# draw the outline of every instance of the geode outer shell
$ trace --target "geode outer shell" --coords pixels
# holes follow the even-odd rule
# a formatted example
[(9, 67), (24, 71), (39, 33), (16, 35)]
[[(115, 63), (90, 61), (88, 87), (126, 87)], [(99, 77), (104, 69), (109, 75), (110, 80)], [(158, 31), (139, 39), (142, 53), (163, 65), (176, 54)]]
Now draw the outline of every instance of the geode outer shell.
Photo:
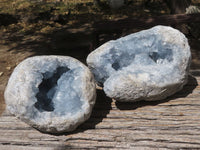
[(104, 44), (88, 55), (87, 59), (87, 63), (95, 78), (99, 85), (102, 85), (106, 95), (119, 101), (133, 101), (146, 100), (148, 101), (164, 99), (182, 89), (182, 88), (187, 82), (188, 75), (191, 58), (191, 54), (187, 39), (182, 33), (177, 30), (170, 27), (162, 26), (156, 26), (156, 27), (126, 36), (119, 39), (110, 41)]
[(18, 117), (27, 123), (43, 132), (56, 133), (71, 131), (75, 129), (79, 125), (89, 118), (96, 98), (96, 89), (94, 81), (93, 76), (87, 67), (77, 60), (73, 58), (65, 56), (36, 56), (27, 59), (20, 63), (14, 70), (9, 80), (4, 94), (7, 108), (10, 112)]

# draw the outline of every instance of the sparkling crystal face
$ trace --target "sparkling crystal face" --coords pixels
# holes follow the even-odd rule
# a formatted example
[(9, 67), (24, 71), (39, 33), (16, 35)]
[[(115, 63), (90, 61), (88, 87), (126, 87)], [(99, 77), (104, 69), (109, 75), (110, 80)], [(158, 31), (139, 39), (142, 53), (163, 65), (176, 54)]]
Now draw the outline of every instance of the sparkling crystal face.
[(48, 112), (54, 111), (60, 114), (72, 113), (76, 113), (77, 111), (81, 110), (82, 102), (80, 101), (82, 93), (80, 86), (79, 88), (82, 79), (81, 78), (76, 76), (81, 68), (78, 68), (74, 70), (70, 70), (69, 68), (65, 67), (57, 67), (53, 73), (49, 71), (42, 74), (43, 79), (38, 88), (39, 90), (37, 94), (36, 95), (37, 101), (34, 106), (41, 112), (50, 111)]
[(98, 55), (94, 55), (98, 61), (98, 64), (94, 64), (97, 65), (91, 69), (94, 74), (95, 77), (100, 84), (103, 84), (109, 77), (117, 72), (122, 71), (126, 71), (131, 70), (135, 72), (139, 72), (137, 70), (143, 71), (146, 72), (146, 67), (151, 68), (155, 68), (153, 67), (159, 68), (163, 68), (162, 65), (164, 66), (170, 64), (168, 65), (173, 65), (174, 55), (177, 55), (177, 51), (181, 48), (179, 46), (170, 44), (171, 43), (164, 43), (161, 38), (161, 37), (154, 34), (144, 37), (137, 37), (135, 36), (127, 38), (117, 40), (113, 42), (111, 42), (111, 45), (109, 49)]
[(40, 112), (45, 111), (53, 111), (54, 109), (54, 105), (52, 101), (53, 98), (56, 92), (57, 88), (57, 82), (60, 77), (65, 73), (70, 70), (69, 68), (65, 67), (58, 67), (55, 72), (47, 72), (42, 74), (43, 78), (41, 84), (39, 86), (39, 91), (36, 95), (37, 101), (35, 104), (35, 106)]

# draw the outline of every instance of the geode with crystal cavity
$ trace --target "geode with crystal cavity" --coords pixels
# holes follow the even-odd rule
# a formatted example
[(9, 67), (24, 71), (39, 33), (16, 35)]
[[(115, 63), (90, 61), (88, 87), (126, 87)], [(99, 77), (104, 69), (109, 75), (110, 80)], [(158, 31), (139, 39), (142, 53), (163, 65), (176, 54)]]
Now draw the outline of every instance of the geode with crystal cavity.
[(164, 99), (182, 89), (182, 87), (186, 84), (187, 80), (191, 57), (191, 54), (187, 39), (182, 33), (175, 29), (165, 26), (156, 26), (156, 27), (136, 33), (120, 38), (114, 41), (110, 41), (104, 44), (91, 53), (87, 58), (87, 63), (91, 71), (92, 71), (97, 82), (102, 85), (106, 95), (119, 101), (135, 101), (144, 100), (151, 101)]
[(89, 118), (96, 98), (96, 89), (94, 80), (93, 76), (87, 67), (83, 64), (77, 60), (73, 58), (65, 56), (36, 56), (27, 59), (20, 63), (14, 70), (9, 80), (4, 94), (7, 108), (10, 112), (18, 117), (27, 123), (43, 132), (56, 133), (66, 132), (74, 130), (75, 128)]

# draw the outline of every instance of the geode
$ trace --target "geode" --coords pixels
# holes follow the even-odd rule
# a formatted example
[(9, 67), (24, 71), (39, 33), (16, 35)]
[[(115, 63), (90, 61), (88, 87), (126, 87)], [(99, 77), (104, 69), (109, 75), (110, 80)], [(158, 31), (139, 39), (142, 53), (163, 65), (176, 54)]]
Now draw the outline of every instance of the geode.
[(65, 56), (36, 56), (27, 59), (20, 63), (14, 70), (9, 80), (4, 94), (7, 108), (10, 112), (18, 117), (22, 120), (41, 131), (45, 132), (54, 133), (58, 133), (72, 131), (79, 125), (89, 118), (96, 98), (96, 89), (94, 80), (93, 76), (87, 67), (83, 64), (77, 60), (73, 58)]
[(144, 100), (151, 101), (164, 99), (182, 89), (187, 82), (187, 81), (191, 58), (191, 54), (187, 39), (182, 33), (175, 29), (165, 26), (156, 26), (156, 27), (136, 33), (114, 40), (107, 42), (89, 54), (87, 58), (87, 63), (95, 78), (99, 85), (102, 85), (106, 95), (119, 101), (135, 101)]

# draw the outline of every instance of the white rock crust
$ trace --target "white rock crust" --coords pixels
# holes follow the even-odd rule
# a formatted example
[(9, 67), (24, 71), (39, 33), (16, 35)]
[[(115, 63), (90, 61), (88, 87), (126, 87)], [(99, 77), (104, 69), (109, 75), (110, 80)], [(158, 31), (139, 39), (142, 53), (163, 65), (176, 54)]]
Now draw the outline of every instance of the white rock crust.
[(87, 67), (76, 59), (66, 56), (36, 56), (27, 59), (20, 63), (14, 70), (8, 82), (4, 95), (7, 107), (10, 112), (18, 117), (22, 120), (41, 131), (45, 132), (54, 133), (58, 133), (72, 131), (79, 125), (89, 118), (96, 98), (96, 89), (94, 81), (93, 76)]
[(187, 81), (191, 58), (191, 54), (187, 39), (182, 33), (175, 29), (165, 26), (155, 26), (153, 28), (136, 33), (114, 40), (108, 42), (104, 44), (91, 53), (87, 58), (87, 63), (90, 69), (93, 73), (97, 82), (102, 85), (106, 95), (119, 101), (135, 101), (144, 100), (151, 101), (164, 99), (182, 89), (182, 88), (187, 82)]

